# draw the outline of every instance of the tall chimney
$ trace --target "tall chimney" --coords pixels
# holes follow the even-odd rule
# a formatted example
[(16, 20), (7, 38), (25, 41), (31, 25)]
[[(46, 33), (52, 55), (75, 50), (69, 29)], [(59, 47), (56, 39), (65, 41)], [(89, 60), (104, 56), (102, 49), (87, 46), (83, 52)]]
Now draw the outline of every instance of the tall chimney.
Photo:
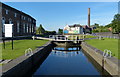
[(90, 8), (88, 8), (88, 25), (90, 28)]

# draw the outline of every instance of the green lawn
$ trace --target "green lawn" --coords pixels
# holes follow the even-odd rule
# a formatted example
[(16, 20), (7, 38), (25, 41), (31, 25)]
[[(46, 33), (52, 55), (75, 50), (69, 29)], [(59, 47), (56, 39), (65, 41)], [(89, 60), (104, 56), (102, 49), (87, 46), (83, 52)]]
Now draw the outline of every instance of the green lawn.
[(99, 37), (97, 36), (85, 35), (85, 38), (94, 38)]
[[(6, 49), (3, 49), (2, 47), (2, 59), (14, 59), (20, 56), (24, 55), (26, 49), (31, 48), (32, 48), (32, 50), (36, 49), (36, 48), (41, 46), (48, 42), (47, 40), (18, 40), (14, 41), (14, 50), (11, 49), (11, 42), (6, 42)], [(1, 43), (0, 45), (2, 45)]]
[(118, 39), (113, 39), (105, 38), (104, 40), (94, 39), (90, 40), (86, 40), (87, 43), (92, 46), (103, 51), (106, 49), (111, 50), (113, 56), (115, 56), (115, 57), (120, 59), (120, 56), (117, 55), (120, 54), (120, 50), (118, 53)]

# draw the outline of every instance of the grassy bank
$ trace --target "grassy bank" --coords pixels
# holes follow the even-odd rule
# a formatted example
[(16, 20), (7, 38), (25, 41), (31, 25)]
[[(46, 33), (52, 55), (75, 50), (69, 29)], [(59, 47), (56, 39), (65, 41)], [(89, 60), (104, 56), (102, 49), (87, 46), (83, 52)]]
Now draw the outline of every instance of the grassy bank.
[(111, 51), (113, 56), (115, 56), (115, 57), (120, 59), (120, 56), (117, 55), (120, 54), (120, 52), (118, 50), (118, 39), (113, 39), (105, 38), (104, 40), (94, 39), (90, 40), (86, 40), (87, 43), (92, 46), (96, 48), (102, 50), (100, 51), (105, 51), (103, 50), (107, 49)]
[(94, 38), (99, 37), (97, 36), (85, 35), (85, 38)]
[[(2, 46), (2, 59), (14, 59), (20, 56), (24, 55), (26, 49), (31, 48), (33, 50), (34, 50), (39, 47), (43, 45), (49, 41), (46, 40), (18, 40), (14, 41), (14, 50), (11, 49), (11, 42), (6, 42), (6, 47), (4, 50)], [(0, 44), (1, 45), (3, 46), (3, 44)]]

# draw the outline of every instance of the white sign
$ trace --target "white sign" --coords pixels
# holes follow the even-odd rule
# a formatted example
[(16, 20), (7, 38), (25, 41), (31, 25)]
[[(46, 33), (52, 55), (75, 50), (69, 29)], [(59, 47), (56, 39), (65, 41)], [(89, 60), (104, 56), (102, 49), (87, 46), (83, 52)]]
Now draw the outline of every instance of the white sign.
[(5, 28), (5, 37), (12, 37), (12, 28), (13, 24), (4, 24)]

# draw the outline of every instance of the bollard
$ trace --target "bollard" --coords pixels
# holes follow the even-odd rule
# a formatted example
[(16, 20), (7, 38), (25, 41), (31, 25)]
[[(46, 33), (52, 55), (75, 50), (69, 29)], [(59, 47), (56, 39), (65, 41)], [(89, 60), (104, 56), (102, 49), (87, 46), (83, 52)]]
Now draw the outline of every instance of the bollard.
[(32, 40), (35, 40), (35, 36), (31, 37), (34, 39)]

